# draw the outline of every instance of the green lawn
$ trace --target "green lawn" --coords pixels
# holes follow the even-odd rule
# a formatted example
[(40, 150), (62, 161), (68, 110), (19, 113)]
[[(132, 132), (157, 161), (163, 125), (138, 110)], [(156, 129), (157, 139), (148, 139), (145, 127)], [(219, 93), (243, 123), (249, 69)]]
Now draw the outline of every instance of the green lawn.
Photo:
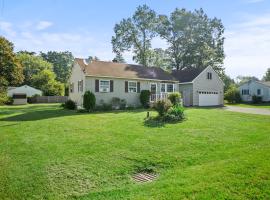
[[(27, 106), (0, 107), (0, 199), (84, 199), (99, 200), (122, 199), (155, 200), (166, 199), (170, 200), (191, 199), (270, 199), (270, 117), (229, 112), (218, 109), (186, 109), (187, 120), (181, 123), (156, 126), (148, 126), (144, 124), (145, 111), (118, 112), (89, 114), (63, 110), (57, 105), (31, 105)], [(158, 179), (152, 183), (140, 184), (134, 183), (131, 178), (134, 172), (152, 169), (159, 175)]]
[(254, 104), (247, 103), (233, 104), (228, 104), (228, 103), (225, 105), (234, 106), (244, 107), (253, 108), (269, 108), (270, 110), (270, 103), (266, 103)]

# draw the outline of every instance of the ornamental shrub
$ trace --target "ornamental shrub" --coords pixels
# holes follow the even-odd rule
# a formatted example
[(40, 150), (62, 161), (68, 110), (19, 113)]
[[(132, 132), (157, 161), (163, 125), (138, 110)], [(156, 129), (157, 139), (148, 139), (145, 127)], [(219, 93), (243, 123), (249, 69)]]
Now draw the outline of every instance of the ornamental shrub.
[(76, 108), (77, 107), (75, 102), (69, 99), (69, 100), (66, 101), (63, 105), (64, 108), (67, 109), (71, 110), (75, 110)]
[(88, 91), (86, 91), (83, 96), (83, 105), (84, 109), (85, 109), (89, 112), (94, 110), (96, 104), (96, 100), (95, 96), (92, 92)]
[(153, 107), (158, 113), (160, 117), (163, 117), (166, 113), (172, 106), (172, 102), (171, 104), (170, 100), (166, 99), (162, 100), (159, 100), (154, 103), (154, 107)]
[(169, 122), (175, 122), (183, 120), (185, 116), (184, 115), (184, 107), (179, 105), (178, 103), (177, 105), (175, 105), (168, 110), (168, 111), (164, 116), (164, 121)]
[(180, 103), (181, 96), (179, 92), (172, 92), (174, 93), (170, 93), (168, 97), (168, 98), (171, 102), (174, 106), (175, 105), (179, 103)]
[(150, 96), (151, 94), (149, 90), (142, 90), (140, 94), (140, 101), (142, 105), (144, 108), (148, 108), (150, 103)]
[(228, 101), (230, 103), (239, 103), (241, 102), (241, 98), (240, 93), (238, 89), (234, 87), (230, 87), (232, 88), (229, 88), (226, 92), (224, 96), (224, 99)]
[(262, 103), (262, 97), (260, 96), (253, 95), (252, 98), (252, 103), (255, 104)]

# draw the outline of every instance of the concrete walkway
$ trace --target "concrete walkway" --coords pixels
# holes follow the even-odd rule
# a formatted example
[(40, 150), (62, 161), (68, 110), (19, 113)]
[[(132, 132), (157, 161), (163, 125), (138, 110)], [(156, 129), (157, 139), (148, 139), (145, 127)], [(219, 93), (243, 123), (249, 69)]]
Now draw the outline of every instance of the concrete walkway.
[(266, 115), (270, 115), (270, 109), (264, 108), (266, 109), (260, 108), (249, 108), (234, 106), (226, 106), (222, 108), (225, 110), (236, 112), (246, 113), (253, 114)]

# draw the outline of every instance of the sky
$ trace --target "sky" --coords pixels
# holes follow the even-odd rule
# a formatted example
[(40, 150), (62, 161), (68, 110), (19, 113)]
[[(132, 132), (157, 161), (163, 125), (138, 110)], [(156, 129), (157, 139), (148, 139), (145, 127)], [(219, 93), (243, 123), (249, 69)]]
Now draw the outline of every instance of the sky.
[[(270, 0), (143, 0), (59, 0), (0, 0), (0, 35), (5, 37), (13, 43), (16, 51), (25, 50), (39, 52), (41, 51), (46, 52), (51, 50), (60, 51), (71, 51), (75, 57), (81, 57), (86, 58), (90, 55), (99, 57), (102, 60), (112, 60), (115, 55), (112, 53), (111, 38), (114, 33), (113, 31), (114, 25), (123, 19), (132, 16), (137, 6), (145, 4), (158, 13), (169, 15), (176, 8), (185, 8), (188, 10), (203, 8), (207, 15), (212, 18), (215, 17), (221, 19), (225, 27), (225, 42), (224, 46), (226, 57), (224, 62), (225, 72), (234, 79), (239, 75), (255, 76), (261, 78), (270, 66), (269, 62), (270, 54)], [(160, 47), (165, 48), (167, 43), (157, 38), (151, 43), (154, 48)], [(124, 57), (129, 63), (133, 63), (131, 52), (125, 52)]]

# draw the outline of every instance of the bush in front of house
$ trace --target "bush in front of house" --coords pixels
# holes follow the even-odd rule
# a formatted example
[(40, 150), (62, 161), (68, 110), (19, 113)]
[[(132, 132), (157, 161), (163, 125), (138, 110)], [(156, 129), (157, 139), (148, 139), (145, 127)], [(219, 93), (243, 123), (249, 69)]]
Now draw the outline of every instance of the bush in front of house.
[(92, 92), (88, 91), (86, 91), (83, 96), (83, 105), (84, 109), (88, 111), (89, 112), (94, 110), (96, 104), (96, 100), (95, 96)]
[(142, 90), (140, 94), (140, 101), (142, 105), (144, 108), (148, 108), (150, 103), (150, 96), (151, 94), (149, 90)]
[(66, 108), (64, 109), (75, 110), (77, 108), (76, 103), (73, 101), (69, 99), (70, 100), (67, 100), (64, 104), (63, 102), (62, 107)]
[(164, 116), (164, 121), (169, 122), (177, 122), (183, 120), (185, 118), (184, 111), (184, 107), (179, 104), (175, 104), (177, 105), (172, 106)]
[(262, 103), (262, 97), (260, 96), (253, 95), (252, 98), (252, 103), (255, 104)]
[(162, 100), (159, 100), (155, 102), (153, 107), (158, 113), (160, 117), (163, 117), (172, 106), (172, 104), (170, 100), (166, 99)]
[(175, 105), (176, 105), (180, 103), (181, 97), (180, 93), (178, 92), (172, 92), (174, 93), (170, 93), (168, 97), (168, 98), (174, 106)]
[(112, 109), (120, 109), (120, 107), (121, 99), (117, 97), (113, 97), (111, 101)]
[(241, 98), (240, 93), (238, 89), (234, 87), (230, 87), (226, 92), (224, 95), (224, 99), (228, 101), (228, 103), (240, 103), (242, 101)]

